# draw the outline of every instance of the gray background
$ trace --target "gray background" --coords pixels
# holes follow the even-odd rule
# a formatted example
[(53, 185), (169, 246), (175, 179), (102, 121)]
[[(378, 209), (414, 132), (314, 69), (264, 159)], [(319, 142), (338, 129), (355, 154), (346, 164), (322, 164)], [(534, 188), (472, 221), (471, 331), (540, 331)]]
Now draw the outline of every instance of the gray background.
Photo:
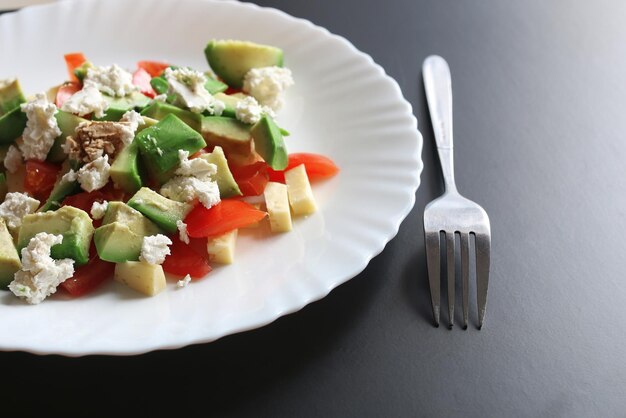
[[(126, 358), (94, 356), (79, 359), (0, 352), (3, 406), (33, 412), (39, 403), (48, 414), (73, 411), (95, 415), (113, 405), (120, 412), (172, 408), (180, 415), (277, 416), (542, 416), (553, 417), (626, 416), (626, 259), (624, 255), (626, 124), (626, 5), (619, 1), (473, 1), (349, 0), (323, 3), (304, 0), (267, 0), (258, 2), (310, 20), (348, 38), (361, 50), (372, 55), (400, 85), (406, 98), (412, 103), (425, 140), (423, 156), (425, 166), (415, 206), (396, 236), (360, 275), (333, 291), (328, 297), (266, 327), (208, 344)], [(424, 205), (442, 192), (421, 79), (421, 61), (432, 52), (446, 57), (453, 73), (456, 168), (460, 192), (482, 204), (491, 217), (493, 234), (492, 273), (486, 324), (482, 331), (432, 327), (421, 221)]]

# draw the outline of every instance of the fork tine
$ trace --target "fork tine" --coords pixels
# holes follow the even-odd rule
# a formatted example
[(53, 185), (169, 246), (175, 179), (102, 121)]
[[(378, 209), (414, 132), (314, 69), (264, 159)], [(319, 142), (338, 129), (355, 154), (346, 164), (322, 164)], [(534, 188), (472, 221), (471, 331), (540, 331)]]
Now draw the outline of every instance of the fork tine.
[(475, 234), (476, 271), (477, 293), (478, 317), (479, 329), (481, 329), (483, 324), (485, 315), (489, 277), (490, 259), (490, 234)]
[(425, 238), (427, 261), (427, 265), (432, 307), (435, 325), (438, 327), (440, 322), (440, 236), (438, 232), (425, 232)]
[(447, 265), (448, 308), (449, 322), (449, 328), (453, 328), (454, 318), (455, 292), (455, 233), (454, 232), (446, 232), (446, 243)]
[(461, 260), (462, 282), (462, 297), (463, 319), (463, 328), (467, 329), (468, 325), (469, 309), (469, 235), (465, 233), (460, 233), (461, 241)]

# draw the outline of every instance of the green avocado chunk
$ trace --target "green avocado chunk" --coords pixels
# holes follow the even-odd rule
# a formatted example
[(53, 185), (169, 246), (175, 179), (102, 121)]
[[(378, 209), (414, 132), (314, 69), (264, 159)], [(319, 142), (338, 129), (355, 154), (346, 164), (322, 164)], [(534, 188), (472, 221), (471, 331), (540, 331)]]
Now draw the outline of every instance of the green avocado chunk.
[(51, 258), (58, 259), (70, 258), (74, 260), (76, 266), (86, 264), (89, 258), (89, 248), (94, 230), (90, 216), (85, 211), (69, 206), (64, 206), (56, 211), (39, 212), (27, 215), (23, 218), (18, 237), (18, 243), (17, 247), (21, 251), (37, 233), (42, 232), (53, 234), (60, 234), (64, 237), (61, 244), (54, 245), (51, 249)]
[(14, 275), (21, 267), (20, 259), (12, 237), (8, 230), (4, 220), (0, 218), (0, 289), (6, 290), (8, 286), (14, 279)]
[(250, 126), (233, 118), (220, 116), (209, 116), (203, 118), (201, 132), (202, 136), (209, 145), (222, 147), (229, 156), (232, 153), (243, 155), (250, 155), (253, 151), (253, 146)]
[(82, 123), (87, 121), (86, 119), (65, 111), (59, 110), (55, 115), (59, 129), (61, 130), (61, 135), (55, 139), (55, 141), (48, 154), (47, 161), (54, 163), (61, 163), (67, 158), (67, 154), (63, 150), (62, 145), (65, 144), (67, 136), (73, 136), (77, 127)]
[(147, 187), (143, 187), (127, 202), (128, 206), (132, 207), (140, 212), (168, 233), (175, 233), (177, 230), (177, 221), (183, 221), (186, 216), (192, 208), (192, 205), (175, 201), (167, 198)]
[(0, 200), (4, 200), (5, 197), (8, 191), (8, 186), (6, 176), (4, 173), (0, 173)]
[(207, 45), (204, 51), (208, 63), (214, 72), (231, 87), (240, 88), (243, 86), (243, 79), (245, 75), (250, 69), (271, 66), (283, 67), (283, 51), (275, 47), (250, 42), (233, 40), (211, 40)]
[(138, 141), (134, 141), (124, 148), (122, 150), (116, 157), (110, 169), (110, 176), (116, 186), (128, 193), (134, 193), (142, 187), (143, 183), (140, 171), (138, 154), (139, 152)]
[(251, 134), (254, 139), (255, 149), (272, 169), (277, 170), (282, 170), (286, 168), (288, 163), (288, 154), (280, 129), (269, 115), (265, 115), (251, 128)]
[(79, 190), (79, 185), (77, 181), (63, 181), (62, 177), (70, 170), (69, 163), (64, 171), (61, 172), (46, 202), (38, 209), (38, 212), (43, 212), (52, 210), (56, 210), (61, 207), (61, 203), (65, 197)]
[(0, 144), (9, 144), (14, 142), (23, 132), (26, 127), (27, 119), (26, 114), (22, 112), (19, 106), (0, 117)]
[(170, 104), (159, 102), (153, 102), (141, 112), (141, 115), (160, 120), (164, 119), (168, 114), (173, 114), (179, 118), (193, 129), (199, 132), (201, 125), (201, 120), (202, 116), (187, 110), (182, 109), (176, 106)]
[(217, 172), (214, 180), (217, 182), (221, 198), (227, 198), (237, 196), (241, 196), (242, 194), (229, 168), (226, 157), (222, 148), (217, 145), (212, 152), (207, 154), (203, 154), (199, 156), (210, 163), (217, 165)]
[(149, 173), (153, 179), (162, 184), (169, 180), (173, 175), (180, 162), (179, 157), (179, 150), (189, 151), (190, 156), (206, 146), (206, 143), (201, 135), (191, 128), (175, 115), (169, 114), (155, 125), (145, 129), (136, 135), (135, 142), (138, 142), (139, 151)]
[(137, 261), (141, 252), (142, 243), (145, 236), (151, 236), (161, 233), (160, 228), (139, 212), (122, 202), (109, 202), (109, 204), (101, 226), (95, 230), (94, 237), (94, 241), (99, 257), (106, 261), (114, 262)]
[(103, 94), (103, 98), (108, 102), (108, 107), (103, 117), (99, 118), (95, 118), (92, 120), (111, 121), (119, 121), (125, 113), (131, 110), (141, 110), (150, 104), (151, 100), (150, 98), (139, 92), (135, 91), (124, 97), (113, 97)]
[(18, 79), (15, 79), (5, 82), (0, 81), (0, 116), (1, 116), (20, 106), (20, 104), (25, 102), (26, 100), (24, 96), (20, 85)]

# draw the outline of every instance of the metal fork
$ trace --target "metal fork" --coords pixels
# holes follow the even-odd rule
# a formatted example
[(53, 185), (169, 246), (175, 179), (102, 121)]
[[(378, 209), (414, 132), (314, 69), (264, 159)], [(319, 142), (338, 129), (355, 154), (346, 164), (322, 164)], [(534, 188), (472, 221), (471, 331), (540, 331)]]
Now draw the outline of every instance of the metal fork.
[(423, 62), (423, 76), (427, 100), (443, 176), (445, 188), (444, 194), (427, 205), (424, 214), (424, 229), (428, 271), (433, 313), (435, 324), (439, 327), (440, 317), (440, 264), (441, 242), (445, 236), (445, 246), (447, 265), (447, 275), (449, 328), (453, 327), (454, 319), (455, 291), (455, 240), (460, 240), (463, 320), (464, 329), (467, 329), (469, 305), (469, 251), (471, 238), (474, 238), (478, 319), (478, 328), (481, 329), (484, 321), (489, 277), (491, 235), (489, 218), (484, 209), (476, 203), (461, 196), (457, 190), (454, 178), (452, 122), (452, 95), (450, 70), (446, 61), (438, 56), (430, 56)]

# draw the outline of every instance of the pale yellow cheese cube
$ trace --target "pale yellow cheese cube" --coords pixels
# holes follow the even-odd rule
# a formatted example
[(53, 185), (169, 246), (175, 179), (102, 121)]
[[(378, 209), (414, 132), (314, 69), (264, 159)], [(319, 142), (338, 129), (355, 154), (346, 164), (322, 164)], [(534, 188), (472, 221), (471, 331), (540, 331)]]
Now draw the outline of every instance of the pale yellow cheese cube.
[(151, 264), (141, 261), (129, 261), (122, 263), (117, 263), (115, 267), (114, 276), (115, 280), (126, 285), (139, 292), (150, 296), (154, 296), (163, 290), (166, 286), (166, 280), (163, 269), (161, 265)]
[(308, 177), (305, 170), (305, 166), (301, 164), (289, 170), (284, 173), (285, 177), (290, 205), (294, 215), (308, 215), (313, 213), (318, 209), (313, 194)]
[(233, 264), (235, 248), (238, 230), (236, 229), (217, 237), (208, 239), (207, 248), (207, 252), (211, 261), (220, 264)]
[(290, 208), (288, 197), (287, 187), (285, 184), (274, 182), (268, 182), (265, 189), (264, 194), (267, 212), (268, 212), (271, 230), (274, 232), (287, 232), (292, 230), (292, 224)]

